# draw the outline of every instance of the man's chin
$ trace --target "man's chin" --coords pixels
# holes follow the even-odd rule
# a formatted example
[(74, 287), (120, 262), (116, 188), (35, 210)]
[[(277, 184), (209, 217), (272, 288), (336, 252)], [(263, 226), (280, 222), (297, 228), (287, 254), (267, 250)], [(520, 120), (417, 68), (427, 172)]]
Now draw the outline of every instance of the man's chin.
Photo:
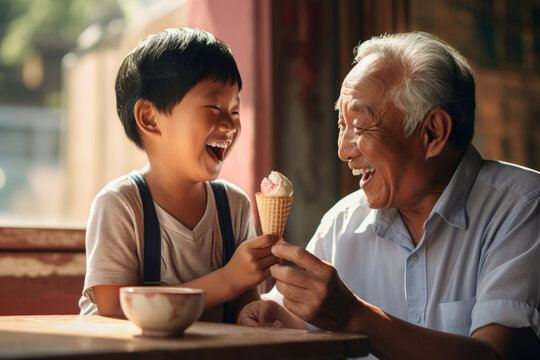
[(367, 206), (372, 209), (379, 209), (383, 207), (375, 201), (374, 201), (368, 197), (366, 193), (365, 196), (363, 198), (363, 203)]

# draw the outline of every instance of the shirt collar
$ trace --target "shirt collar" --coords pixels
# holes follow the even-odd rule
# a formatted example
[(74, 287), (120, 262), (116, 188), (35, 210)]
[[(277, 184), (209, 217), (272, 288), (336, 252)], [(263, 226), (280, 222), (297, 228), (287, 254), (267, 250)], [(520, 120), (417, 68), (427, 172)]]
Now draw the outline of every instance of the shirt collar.
[(429, 225), (430, 221), (435, 213), (439, 214), (446, 222), (456, 227), (463, 229), (468, 229), (468, 216), (466, 206), (469, 194), (476, 180), (478, 174), (482, 165), (483, 159), (473, 145), (469, 145), (449, 183), (436, 203), (426, 223), (426, 229)]
[(354, 231), (355, 234), (361, 234), (370, 229), (378, 236), (382, 238), (388, 239), (412, 251), (413, 251), (415, 247), (401, 218), (396, 208), (386, 209), (371, 209), (366, 217)]
[[(464, 154), (449, 183), (436, 203), (425, 225), (426, 230), (434, 221), (434, 214), (438, 214), (448, 223), (456, 227), (464, 229), (468, 229), (468, 217), (466, 207), (469, 194), (476, 180), (478, 174), (482, 165), (482, 158), (474, 146), (470, 145)], [(354, 232), (358, 234), (364, 232), (370, 226), (377, 235), (381, 237), (392, 237), (395, 242), (400, 243), (405, 246), (410, 248), (410, 240), (405, 227), (394, 222), (399, 218), (397, 209), (371, 209), (369, 214), (356, 229)]]

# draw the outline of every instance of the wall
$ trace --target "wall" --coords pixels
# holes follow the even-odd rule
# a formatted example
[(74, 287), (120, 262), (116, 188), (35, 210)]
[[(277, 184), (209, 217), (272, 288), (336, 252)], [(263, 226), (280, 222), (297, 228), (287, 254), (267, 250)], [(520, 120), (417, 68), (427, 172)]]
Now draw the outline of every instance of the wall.
[(301, 246), (305, 245), (314, 232), (324, 212), (332, 206), (339, 194), (339, 170), (336, 145), (337, 137), (337, 116), (334, 111), (334, 103), (338, 95), (337, 61), (337, 33), (334, 23), (336, 16), (336, 8), (334, 2), (324, 1), (283, 1), (272, 2), (273, 25), (272, 29), (273, 49), (272, 58), (274, 119), (272, 124), (274, 153), (273, 168), (283, 173), (291, 180), (295, 189), (293, 202), (284, 236), (287, 241)]
[(84, 230), (74, 229), (35, 228), (15, 227), (1, 227), (0, 232), (0, 296), (0, 315), (68, 314), (79, 314), (78, 302), (83, 288), (85, 271)]
[(411, 0), (409, 8), (410, 30), (421, 30), (435, 33), (463, 54), (469, 62), (475, 75), (477, 106), (474, 143), (485, 158), (512, 162), (521, 165), (540, 170), (540, 124), (537, 117), (540, 112), (540, 104), (537, 100), (540, 96), (540, 80), (538, 69), (540, 62), (540, 27), (533, 17), (540, 12), (540, 5), (537, 1), (525, 0), (517, 2), (512, 0), (498, 0), (490, 1), (442, 0), (431, 2)]

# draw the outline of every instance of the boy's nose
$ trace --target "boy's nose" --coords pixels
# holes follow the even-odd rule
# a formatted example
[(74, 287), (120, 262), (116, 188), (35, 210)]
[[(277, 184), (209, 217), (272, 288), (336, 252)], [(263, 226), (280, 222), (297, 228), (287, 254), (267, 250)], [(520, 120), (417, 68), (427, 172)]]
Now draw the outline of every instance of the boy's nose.
[(220, 117), (218, 127), (224, 130), (232, 131), (236, 131), (238, 127), (237, 122), (231, 115), (225, 114)]

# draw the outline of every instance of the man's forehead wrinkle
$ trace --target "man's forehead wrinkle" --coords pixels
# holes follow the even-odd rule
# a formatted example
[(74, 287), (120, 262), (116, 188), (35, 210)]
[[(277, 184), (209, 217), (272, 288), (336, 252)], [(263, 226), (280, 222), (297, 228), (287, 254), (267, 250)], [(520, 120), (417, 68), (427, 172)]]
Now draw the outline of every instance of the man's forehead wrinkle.
[(348, 104), (348, 109), (349, 111), (365, 115), (374, 115), (373, 110), (368, 104), (364, 103), (357, 99), (353, 98)]
[(351, 87), (355, 88), (354, 83), (365, 83), (366, 86), (372, 86), (384, 92), (388, 92), (405, 81), (405, 70), (401, 64), (389, 61), (379, 58), (377, 54), (373, 54), (373, 56), (366, 57), (351, 70), (349, 82), (352, 82)]
[(355, 87), (342, 87), (342, 93), (340, 97), (341, 106), (342, 110), (345, 110), (367, 115), (374, 116), (376, 110), (375, 108), (377, 104), (371, 104), (367, 102), (364, 95), (369, 93), (370, 95), (374, 92), (378, 93), (382, 93), (380, 88), (376, 89), (377, 85), (377, 82), (369, 81), (368, 87), (366, 84), (359, 84)]
[(342, 87), (342, 94), (348, 95), (352, 95), (356, 97), (360, 97), (366, 92), (370, 93), (374, 91), (383, 92), (388, 91), (393, 85), (381, 79), (379, 73), (373, 73), (372, 72), (356, 77), (352, 77), (345, 82)]

